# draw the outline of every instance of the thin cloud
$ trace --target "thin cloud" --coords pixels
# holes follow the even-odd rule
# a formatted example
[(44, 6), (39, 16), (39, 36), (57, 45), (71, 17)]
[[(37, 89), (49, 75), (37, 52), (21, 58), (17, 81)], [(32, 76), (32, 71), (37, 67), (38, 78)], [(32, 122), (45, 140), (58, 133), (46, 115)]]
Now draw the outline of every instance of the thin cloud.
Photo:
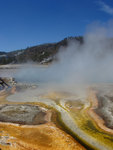
[(99, 9), (111, 15), (113, 15), (113, 7), (109, 6), (109, 5), (102, 1), (99, 1), (98, 4), (99, 4), (101, 8)]

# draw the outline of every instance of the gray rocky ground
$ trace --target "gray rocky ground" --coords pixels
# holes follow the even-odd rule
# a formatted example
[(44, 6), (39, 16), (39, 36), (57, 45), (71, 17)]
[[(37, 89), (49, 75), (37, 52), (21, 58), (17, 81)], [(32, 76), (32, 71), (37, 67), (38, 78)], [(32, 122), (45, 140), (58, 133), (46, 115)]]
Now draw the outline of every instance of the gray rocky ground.
[(36, 125), (41, 124), (42, 124), (47, 122), (46, 118), (45, 120), (47, 113), (45, 112), (47, 111), (42, 108), (38, 106), (23, 104), (6, 104), (4, 105), (0, 105), (0, 121), (3, 122), (8, 122), (15, 123), (24, 124), (31, 125), (38, 124)]

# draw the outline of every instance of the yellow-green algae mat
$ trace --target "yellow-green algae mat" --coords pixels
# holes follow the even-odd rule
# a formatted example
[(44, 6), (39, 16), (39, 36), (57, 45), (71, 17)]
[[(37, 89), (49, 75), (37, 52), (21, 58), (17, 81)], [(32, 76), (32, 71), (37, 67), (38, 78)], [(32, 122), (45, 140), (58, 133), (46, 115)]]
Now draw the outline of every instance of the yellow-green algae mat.
[[(64, 104), (62, 104), (63, 100), (62, 98), (56, 101), (58, 102), (56, 103), (55, 99), (50, 98), (50, 99), (45, 99), (45, 101), (43, 97), (39, 100), (39, 98), (38, 97), (37, 102), (46, 104), (44, 105), (49, 105), (47, 101), (48, 100), (51, 102), (51, 106), (58, 110), (61, 115), (61, 120), (65, 125), (78, 139), (84, 143), (84, 145), (87, 145), (92, 148), (90, 149), (101, 150), (113, 150), (113, 135), (110, 134), (106, 132), (98, 127), (93, 119), (88, 115), (87, 110), (90, 109), (91, 105), (92, 104), (85, 106), (87, 105), (79, 101), (75, 101), (74, 100), (75, 104), (70, 101), (69, 99), (64, 102)], [(74, 107), (68, 107), (68, 103)]]
[[(83, 107), (83, 104), (79, 102), (78, 101), (78, 105), (76, 101), (74, 107), (74, 103), (70, 101), (67, 101), (63, 106), (61, 104), (61, 108), (62, 107), (68, 112), (73, 119), (75, 123), (76, 127), (77, 125), (82, 132), (83, 130), (82, 134), (83, 133), (82, 135), (78, 135), (77, 132), (73, 132), (73, 131), (74, 130), (70, 129), (73, 133), (74, 134), (81, 140), (83, 141), (83, 143), (87, 145), (93, 149), (98, 150), (113, 150), (113, 135), (108, 133), (101, 129), (96, 125), (95, 120), (94, 122), (88, 114), (87, 111), (91, 106), (87, 107)], [(78, 108), (78, 106), (82, 108), (80, 109), (76, 109), (77, 106)], [(68, 107), (69, 105), (73, 107)], [(75, 110), (74, 108), (75, 106)]]

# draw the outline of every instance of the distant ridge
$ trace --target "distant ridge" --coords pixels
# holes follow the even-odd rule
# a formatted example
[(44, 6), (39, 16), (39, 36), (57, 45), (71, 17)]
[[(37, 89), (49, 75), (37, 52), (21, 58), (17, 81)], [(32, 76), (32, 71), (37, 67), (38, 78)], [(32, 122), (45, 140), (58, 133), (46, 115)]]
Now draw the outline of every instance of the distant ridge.
[(38, 63), (45, 64), (43, 63), (48, 63), (52, 61), (53, 61), (55, 55), (58, 51), (61, 46), (67, 46), (68, 42), (69, 41), (71, 40), (76, 41), (76, 40), (80, 42), (81, 43), (83, 43), (83, 37), (81, 36), (77, 37), (70, 37), (66, 38), (59, 42), (55, 43), (51, 43), (38, 45), (36, 46), (28, 47), (25, 49), (18, 50), (10, 52), (0, 52), (0, 65), (7, 64), (14, 64), (25, 63), (29, 61), (32, 61)]

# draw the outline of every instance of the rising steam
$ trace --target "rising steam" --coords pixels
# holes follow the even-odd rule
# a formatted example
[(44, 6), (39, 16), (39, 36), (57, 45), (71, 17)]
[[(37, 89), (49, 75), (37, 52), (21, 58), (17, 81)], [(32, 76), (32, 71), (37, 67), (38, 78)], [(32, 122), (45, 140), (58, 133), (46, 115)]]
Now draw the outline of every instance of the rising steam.
[(16, 79), (21, 80), (30, 81), (34, 81), (38, 83), (45, 83), (49, 85), (57, 86), (60, 88), (72, 87), (72, 88), (78, 84), (90, 84), (100, 82), (113, 82), (113, 39), (111, 34), (113, 30), (113, 25), (112, 21), (106, 25), (101, 26), (96, 24), (94, 24), (88, 27), (88, 31), (85, 35), (83, 45), (78, 42), (74, 40), (69, 40), (68, 42), (68, 46), (66, 47), (61, 47), (58, 54), (57, 55), (58, 61), (53, 63), (47, 67), (32, 68), (32, 66), (28, 68), (20, 69), (22, 70), (18, 72), (18, 76), (17, 74), (15, 75)]

